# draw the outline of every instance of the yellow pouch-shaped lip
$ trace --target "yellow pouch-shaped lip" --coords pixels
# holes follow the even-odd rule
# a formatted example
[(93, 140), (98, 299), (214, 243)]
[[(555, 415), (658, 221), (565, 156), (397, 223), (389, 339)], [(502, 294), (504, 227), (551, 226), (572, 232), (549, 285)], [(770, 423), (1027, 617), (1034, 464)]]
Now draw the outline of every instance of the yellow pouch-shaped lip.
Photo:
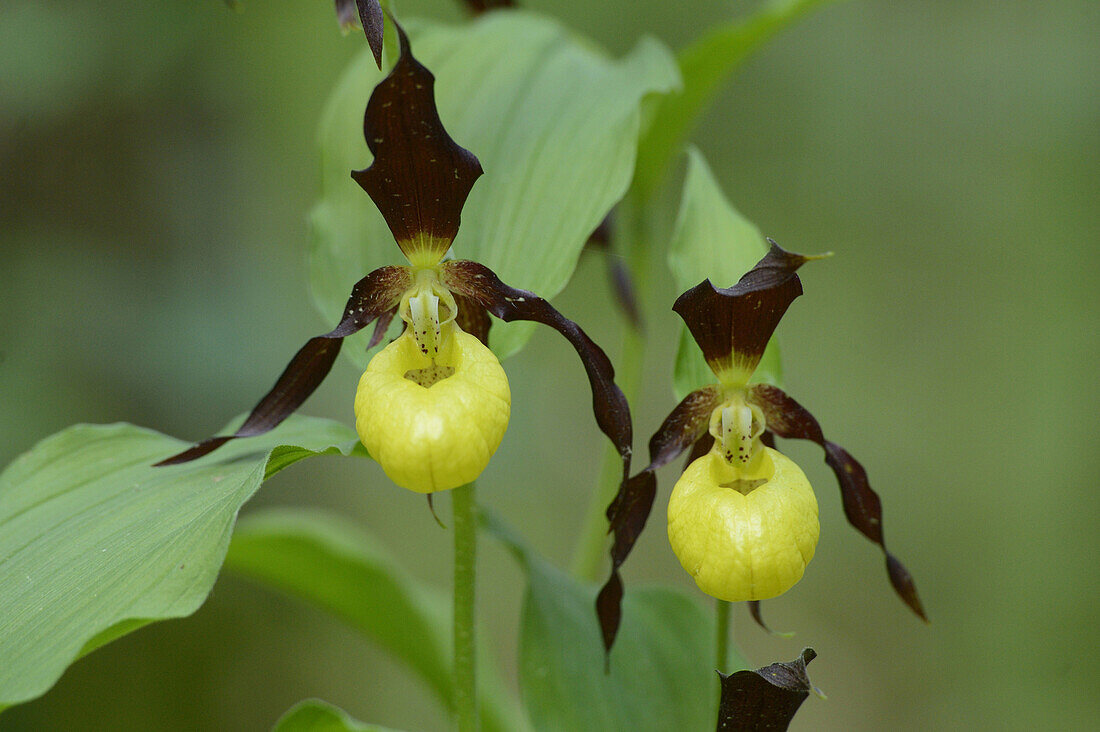
[(716, 450), (693, 462), (676, 484), (668, 507), (668, 531), (670, 543), (679, 560), (703, 592), (726, 601), (762, 600), (777, 596), (791, 588), (802, 576), (806, 566), (813, 557), (819, 535), (818, 508), (811, 486), (799, 466), (778, 452), (767, 447), (758, 468), (752, 475), (740, 473)]
[(483, 471), (502, 440), (510, 415), (510, 393), (507, 378), (496, 356), (477, 339), (452, 325), (434, 364), (438, 371), (454, 373), (426, 387), (406, 378), (407, 372), (433, 368), (432, 362), (419, 349), (409, 330), (374, 356), (360, 380), (355, 399), (356, 429), (366, 449), (397, 485), (421, 493), (451, 489), (473, 481)]

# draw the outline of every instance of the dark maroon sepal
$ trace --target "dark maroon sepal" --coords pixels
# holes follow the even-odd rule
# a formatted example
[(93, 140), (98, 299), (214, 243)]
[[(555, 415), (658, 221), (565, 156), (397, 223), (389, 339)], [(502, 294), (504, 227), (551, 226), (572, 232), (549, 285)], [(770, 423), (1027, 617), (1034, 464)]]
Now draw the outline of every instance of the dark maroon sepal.
[(444, 263), (440, 269), (440, 278), (443, 284), (456, 295), (471, 301), (505, 322), (521, 320), (541, 323), (555, 329), (567, 339), (577, 352), (584, 366), (591, 386), (593, 411), (599, 428), (612, 442), (621, 456), (624, 480), (629, 473), (632, 448), (632, 426), (628, 404), (625, 397), (614, 381), (614, 370), (607, 356), (576, 323), (560, 314), (550, 303), (533, 293), (505, 285), (487, 266), (468, 260), (456, 260)]
[(154, 465), (161, 466), (180, 464), (205, 456), (232, 439), (261, 435), (273, 429), (295, 411), (318, 387), (330, 370), (341, 348), (343, 338), (361, 330), (377, 318), (396, 306), (401, 296), (411, 283), (411, 278), (406, 267), (388, 266), (374, 270), (355, 285), (340, 323), (331, 332), (310, 339), (296, 354), (268, 394), (262, 398), (239, 429), (232, 435), (214, 437)]
[(472, 299), (459, 294), (452, 293), (455, 299), (458, 310), (456, 317), (456, 323), (463, 331), (476, 337), (484, 346), (489, 347), (489, 334), (491, 326), (491, 319), (487, 310)]
[(477, 157), (454, 142), (441, 124), (434, 97), (434, 75), (413, 57), (408, 38), (400, 26), (394, 22), (400, 43), (400, 56), (392, 71), (374, 90), (367, 106), (364, 121), (365, 139), (374, 159), (367, 169), (352, 172), (352, 176), (370, 196), (384, 217), (405, 256), (426, 249), (435, 252), (435, 262), (444, 255), (458, 232), (461, 211), (473, 184), (483, 172)]
[(860, 463), (838, 444), (826, 440), (819, 424), (810, 412), (783, 391), (774, 386), (759, 384), (750, 389), (750, 399), (764, 411), (768, 429), (780, 437), (811, 440), (824, 449), (826, 462), (835, 474), (839, 482), (845, 515), (850, 524), (872, 541), (881, 547), (886, 557), (888, 575), (895, 590), (912, 611), (926, 621), (928, 621), (911, 576), (899, 560), (888, 552), (884, 543), (881, 500), (870, 486), (866, 472)]
[(816, 691), (809, 679), (806, 666), (818, 655), (812, 648), (806, 648), (795, 661), (772, 664), (756, 670), (742, 670), (729, 675), (719, 673), (721, 684), (717, 732), (759, 732), (765, 730), (787, 730), (794, 716), (811, 691)]
[(366, 349), (369, 350), (380, 344), (397, 312), (396, 306), (380, 314), (377, 320), (370, 340), (367, 345)]
[(622, 483), (619, 491), (608, 507), (609, 530), (614, 536), (611, 552), (611, 575), (598, 595), (596, 607), (606, 651), (610, 653), (621, 618), (621, 600), (623, 592), (619, 569), (631, 551), (646, 523), (656, 494), (656, 471), (701, 441), (706, 436), (711, 414), (721, 401), (720, 386), (712, 385), (691, 393), (675, 407), (649, 441), (650, 464), (640, 472)]
[(383, 39), (383, 12), (379, 0), (335, 0), (335, 7), (338, 20), (342, 29), (346, 30), (359, 25), (363, 30), (377, 65), (380, 69), (382, 65)]
[(682, 294), (672, 308), (684, 321), (713, 371), (717, 374), (732, 368), (750, 375), (762, 357), (768, 342), (783, 315), (793, 300), (802, 294), (802, 287), (795, 270), (811, 258), (785, 251), (769, 238), (771, 247), (768, 253), (731, 288), (716, 288), (708, 279)]

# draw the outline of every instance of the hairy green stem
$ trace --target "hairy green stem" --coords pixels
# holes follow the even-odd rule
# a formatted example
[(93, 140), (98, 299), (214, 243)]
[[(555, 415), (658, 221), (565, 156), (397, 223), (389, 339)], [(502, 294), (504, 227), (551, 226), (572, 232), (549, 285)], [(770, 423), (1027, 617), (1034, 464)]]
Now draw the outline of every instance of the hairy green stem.
[(454, 703), (458, 732), (475, 732), (479, 729), (476, 688), (475, 607), (477, 528), (475, 497), (475, 482), (452, 490), (454, 539), (454, 600), (453, 623), (454, 658)]
[(729, 662), (729, 646), (731, 603), (723, 600), (716, 600), (716, 669), (724, 674)]

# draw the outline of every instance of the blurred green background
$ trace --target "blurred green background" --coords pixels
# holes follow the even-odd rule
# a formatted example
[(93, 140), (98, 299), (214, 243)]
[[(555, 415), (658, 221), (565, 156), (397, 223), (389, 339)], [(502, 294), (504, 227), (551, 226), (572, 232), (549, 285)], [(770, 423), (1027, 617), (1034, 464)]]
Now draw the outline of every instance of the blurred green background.
[[(838, 255), (804, 271), (805, 293), (780, 327), (788, 387), (867, 468), (884, 502), (888, 544), (912, 570), (933, 623), (926, 628), (889, 590), (879, 551), (845, 524), (832, 478), (815, 447), (787, 444), (819, 490), (822, 542), (804, 581), (764, 610), (773, 627), (798, 630), (792, 641), (765, 635), (736, 609), (734, 635), (756, 665), (794, 657), (804, 644), (820, 652), (811, 674), (830, 699), (807, 701), (794, 729), (1091, 729), (1100, 711), (1097, 449), (1100, 234), (1100, 4), (1084, 0), (1047, 3), (895, 0), (829, 6), (754, 56), (722, 94), (695, 137), (737, 208), (789, 249)], [(304, 339), (325, 329), (307, 294), (307, 212), (317, 193), (316, 121), (329, 89), (363, 39), (338, 35), (329, 1), (249, 0), (238, 14), (214, 0), (148, 3), (120, 0), (68, 4), (5, 0), (0, 19), (0, 465), (71, 422), (131, 421), (186, 438), (201, 438), (256, 401)], [(301, 697), (319, 695), (363, 719), (415, 731), (446, 728), (445, 713), (407, 672), (343, 626), (315, 611), (226, 575), (194, 618), (149, 627), (78, 662), (46, 696), (0, 717), (3, 730), (264, 729)], [(591, 420), (584, 374), (564, 341), (545, 331), (507, 365), (514, 396), (514, 419), (500, 452), (481, 482), (480, 497), (523, 528), (542, 551), (564, 566), (605, 444)], [(395, 489), (372, 462), (326, 459), (279, 474), (250, 505), (325, 505), (353, 517), (382, 538), (418, 577), (448, 587), (451, 537), (435, 525), (419, 496)], [(647, 32), (680, 49), (704, 26), (746, 11), (751, 2), (527, 0), (619, 54)], [(669, 384), (677, 325), (667, 276), (650, 304), (646, 385), (635, 407), (639, 449), (673, 403)], [(522, 575), (488, 539), (481, 557), (481, 617), (500, 639), (497, 655), (511, 675)], [(622, 326), (610, 303), (602, 260), (588, 256), (556, 304), (614, 352)], [(624, 570), (627, 583), (666, 581), (698, 594), (668, 548), (663, 529), (670, 471), (647, 532)], [(350, 420), (354, 370), (344, 363), (303, 411)], [(403, 0), (401, 14), (461, 20), (459, 5), (445, 0)], [(670, 186), (664, 202), (674, 210), (679, 190)]]

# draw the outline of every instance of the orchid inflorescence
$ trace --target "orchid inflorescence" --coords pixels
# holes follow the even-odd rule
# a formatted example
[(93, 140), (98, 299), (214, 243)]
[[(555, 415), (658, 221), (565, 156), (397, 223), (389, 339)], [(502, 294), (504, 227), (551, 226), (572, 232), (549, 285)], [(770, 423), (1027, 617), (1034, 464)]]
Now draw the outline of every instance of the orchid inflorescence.
[(369, 167), (351, 174), (379, 208), (409, 264), (380, 267), (356, 283), (337, 327), (308, 341), (234, 434), (213, 437), (159, 463), (167, 466), (200, 458), (231, 440), (267, 433), (296, 410), (324, 379), (335, 361), (344, 338), (378, 321), (369, 347), (379, 344), (396, 315), (406, 324), (402, 334), (374, 357), (361, 379), (355, 399), (356, 426), (363, 444), (398, 486), (429, 494), (467, 484), (483, 471), (502, 438), (509, 420), (510, 394), (507, 379), (496, 356), (487, 348), (491, 314), (505, 321), (528, 320), (549, 325), (568, 339), (583, 361), (592, 390), (594, 415), (601, 430), (612, 440), (622, 459), (624, 477), (629, 473), (632, 433), (628, 404), (614, 381), (614, 369), (604, 352), (575, 324), (538, 295), (505, 285), (488, 266), (468, 260), (445, 259), (458, 232), (462, 207), (482, 168), (476, 157), (453, 141), (440, 121), (434, 98), (434, 76), (412, 56), (408, 37), (395, 22), (401, 51), (393, 70), (372, 92), (364, 118), (364, 136), (374, 159)]
[(883, 549), (890, 581), (901, 598), (920, 618), (926, 618), (912, 578), (901, 562), (884, 548), (879, 497), (870, 487), (864, 468), (839, 445), (826, 440), (814, 416), (776, 386), (749, 382), (782, 315), (803, 290), (796, 271), (813, 258), (788, 252), (769, 239), (770, 251), (730, 289), (716, 288), (708, 279), (679, 296), (673, 309), (684, 321), (718, 382), (688, 394), (671, 412), (649, 442), (650, 465), (623, 483), (607, 512), (614, 538), (611, 575), (597, 597), (597, 609), (606, 649), (610, 650), (619, 626), (623, 588), (618, 571), (642, 531), (656, 495), (656, 470), (690, 449), (689, 464), (673, 490), (668, 510), (668, 536), (675, 553), (703, 591), (723, 601), (747, 601), (759, 623), (759, 601), (783, 593), (798, 581), (813, 556), (819, 532), (816, 498), (804, 474), (791, 460), (774, 449), (774, 437), (808, 439), (824, 447), (827, 462), (838, 478), (847, 521)]

